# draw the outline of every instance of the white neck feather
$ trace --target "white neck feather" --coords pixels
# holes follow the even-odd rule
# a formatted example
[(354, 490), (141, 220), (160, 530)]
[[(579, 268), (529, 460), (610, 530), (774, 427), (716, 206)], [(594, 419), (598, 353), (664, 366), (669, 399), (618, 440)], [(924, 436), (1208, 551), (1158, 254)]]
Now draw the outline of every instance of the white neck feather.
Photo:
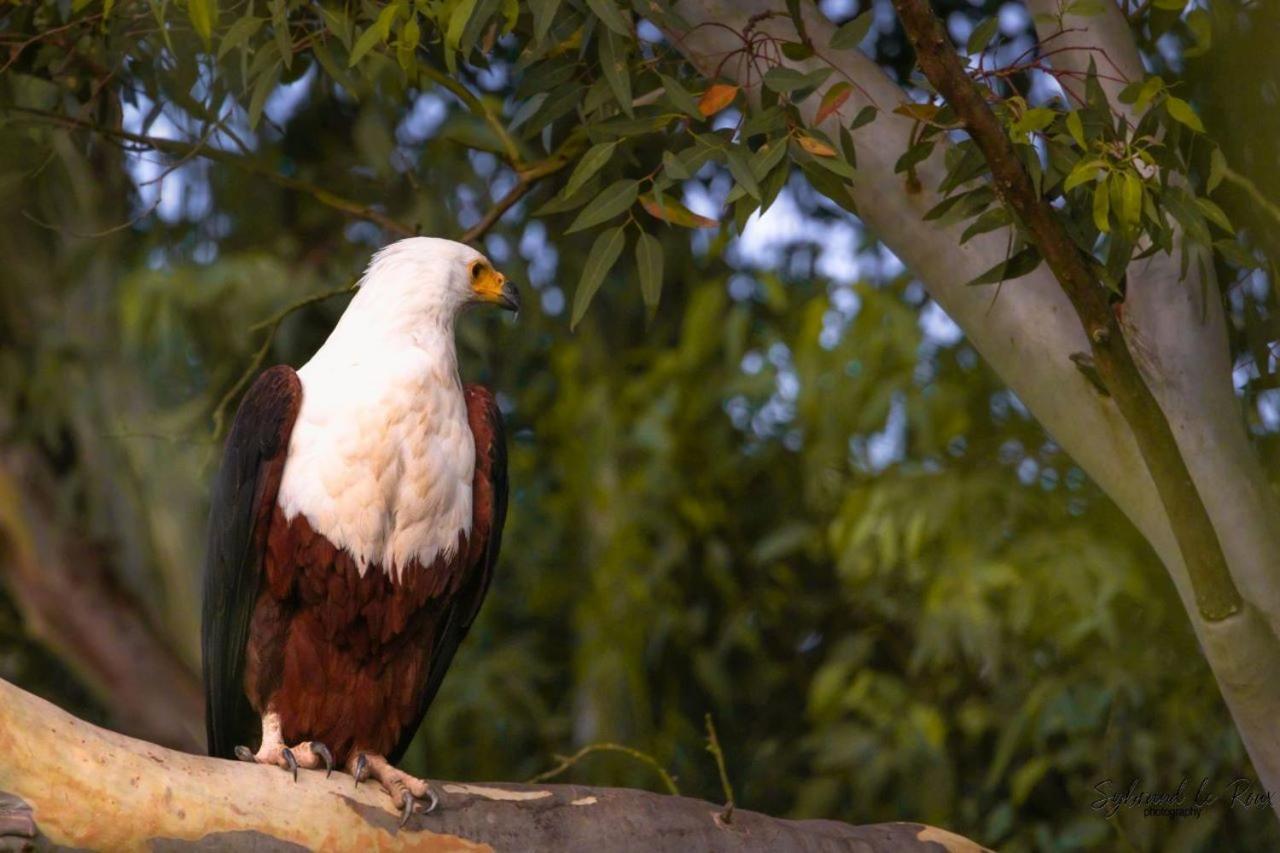
[(458, 546), (459, 534), (470, 535), (474, 448), (457, 366), (452, 309), (398, 311), (395, 300), (380, 299), (367, 285), (358, 292), (328, 340), (298, 373), (303, 385), (302, 406), (293, 430), (278, 501), (288, 519), (302, 513), (312, 528), (352, 554), (362, 574), (375, 562), (398, 579), (414, 561), (426, 568), (438, 557), (449, 557)]

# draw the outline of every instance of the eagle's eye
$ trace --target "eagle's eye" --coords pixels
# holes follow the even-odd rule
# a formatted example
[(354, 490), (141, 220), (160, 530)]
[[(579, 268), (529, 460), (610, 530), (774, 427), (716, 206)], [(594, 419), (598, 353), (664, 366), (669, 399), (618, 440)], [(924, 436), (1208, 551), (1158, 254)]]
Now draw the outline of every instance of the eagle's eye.
[(474, 281), (479, 280), (483, 272), (483, 264), (477, 260), (471, 266), (471, 276)]

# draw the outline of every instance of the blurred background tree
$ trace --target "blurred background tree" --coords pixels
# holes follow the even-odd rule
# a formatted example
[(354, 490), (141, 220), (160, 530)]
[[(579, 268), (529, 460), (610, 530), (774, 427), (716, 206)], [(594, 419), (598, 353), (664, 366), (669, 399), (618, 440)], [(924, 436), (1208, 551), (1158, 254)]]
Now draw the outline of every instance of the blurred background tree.
[[(607, 1), (515, 3), (106, 2), (58, 1), (0, 7), (0, 574), (0, 675), (95, 721), (199, 749), (197, 597), (207, 491), (223, 423), (252, 371), (276, 361), (301, 365), (329, 331), (371, 251), (407, 232), (476, 237), (500, 269), (529, 287), (519, 322), (468, 317), (459, 330), (464, 376), (500, 388), (511, 434), (513, 500), (499, 578), (412, 750), (412, 768), (438, 778), (528, 778), (590, 742), (617, 741), (650, 753), (690, 795), (720, 797), (716, 767), (704, 749), (703, 714), (714, 716), (740, 805), (770, 813), (863, 822), (911, 818), (943, 825), (1005, 850), (1270, 848), (1280, 840), (1270, 809), (1217, 808), (1178, 823), (1124, 811), (1108, 821), (1089, 808), (1102, 779), (1156, 790), (1253, 774), (1173, 588), (1142, 536), (1037, 424), (892, 253), (824, 193), (821, 169), (785, 169), (771, 210), (736, 227), (690, 230), (644, 220), (664, 259), (657, 289), (626, 253), (584, 313), (573, 307), (598, 232), (565, 233), (577, 213), (561, 193), (590, 141), (575, 131), (578, 114), (630, 85), (607, 73)], [(1266, 200), (1280, 197), (1273, 104), (1280, 81), (1267, 36), (1280, 24), (1275, 4), (1212, 0), (1212, 28), (1160, 1), (1138, 23), (1147, 58), (1196, 103), (1233, 170), (1218, 199), (1268, 261), (1280, 256)], [(1273, 485), (1280, 469), (1273, 274), (1218, 256), (1241, 408)], [(1030, 16), (1021, 3), (935, 3), (962, 44), (982, 20), (997, 20), (998, 55), (1008, 62), (1035, 45)], [(890, 6), (824, 1), (820, 12), (839, 23), (868, 11), (863, 45), (902, 79), (911, 61)], [(717, 219), (740, 176), (733, 161), (691, 165), (678, 200)], [(570, 769), (575, 780), (662, 788), (648, 767), (616, 754), (596, 754)], [(609, 170), (664, 162), (670, 139), (621, 126)], [(653, 65), (664, 35), (645, 21), (623, 62)], [(529, 44), (543, 41), (570, 62), (530, 71)], [(578, 194), (607, 196), (597, 175)]]

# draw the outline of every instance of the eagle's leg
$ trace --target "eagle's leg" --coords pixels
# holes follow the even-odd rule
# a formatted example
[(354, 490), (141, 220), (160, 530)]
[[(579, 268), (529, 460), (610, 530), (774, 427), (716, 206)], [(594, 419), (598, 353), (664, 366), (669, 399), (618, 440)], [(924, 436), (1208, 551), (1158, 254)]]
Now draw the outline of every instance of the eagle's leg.
[(291, 747), (284, 745), (278, 715), (273, 712), (262, 717), (262, 743), (256, 754), (244, 746), (237, 746), (234, 753), (241, 761), (275, 765), (291, 772), (296, 783), (298, 769), (326, 769), (326, 776), (331, 775), (333, 764), (332, 755), (325, 745), (316, 741), (307, 741)]
[(431, 813), (438, 804), (438, 798), (428, 782), (406, 773), (393, 766), (381, 755), (356, 751), (348, 761), (348, 770), (355, 778), (357, 785), (366, 778), (371, 777), (379, 782), (401, 813), (400, 826), (404, 826), (415, 809), (421, 801), (427, 801), (425, 813)]

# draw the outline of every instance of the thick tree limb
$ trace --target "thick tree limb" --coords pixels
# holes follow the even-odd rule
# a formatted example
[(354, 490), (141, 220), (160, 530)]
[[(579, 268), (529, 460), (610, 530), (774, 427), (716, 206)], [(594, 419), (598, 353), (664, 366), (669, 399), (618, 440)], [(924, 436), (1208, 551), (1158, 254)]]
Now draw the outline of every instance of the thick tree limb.
[(1243, 603), (1231, 576), (1216, 533), (1161, 408), (1135, 364), (1116, 315), (1109, 306), (1106, 293), (1045, 198), (1037, 193), (1006, 132), (963, 66), (937, 16), (925, 0), (893, 0), (924, 73), (957, 114), (986, 159), (997, 195), (1015, 212), (1069, 298), (1087, 334), (1098, 371), (1131, 428), (1174, 530), (1202, 617), (1215, 622), (1239, 612)]
[[(1243, 431), (1227, 370), (1221, 370), (1227, 351), (1222, 325), (1195, 333), (1167, 313), (1156, 324), (1166, 353), (1203, 350), (1202, 356), (1169, 365), (1165, 383), (1154, 385), (1205, 499), (1240, 589), (1252, 605), (1233, 617), (1209, 624), (1200, 618), (1174, 532), (1132, 434), (1112, 399), (1100, 396), (1070, 361), (1070, 354), (1091, 348), (1071, 304), (1046, 266), (1003, 286), (995, 299), (990, 289), (964, 286), (1005, 257), (1010, 236), (1006, 228), (959, 243), (965, 225), (922, 220), (923, 214), (941, 200), (934, 190), (944, 176), (945, 142), (916, 169), (920, 182), (909, 186), (893, 165), (909, 144), (915, 122), (890, 111), (908, 99), (900, 86), (860, 50), (828, 51), (834, 26), (807, 4), (801, 4), (808, 32), (823, 57), (783, 63), (805, 72), (832, 65), (836, 70), (828, 84), (845, 79), (857, 85), (843, 112), (845, 121), (869, 103), (881, 109), (876, 120), (855, 132), (859, 178), (849, 188), (865, 225), (907, 265), (987, 361), (1053, 437), (1128, 516), (1152, 545), (1175, 583), (1261, 780), (1268, 790), (1280, 790), (1280, 649), (1273, 626), (1280, 613), (1275, 597), (1255, 592), (1279, 576), (1280, 530), (1273, 496), (1250, 448), (1227, 440)], [(701, 0), (676, 5), (688, 28), (667, 30), (675, 46), (706, 76), (719, 72), (754, 94), (760, 75), (748, 75), (746, 63), (724, 59), (742, 46), (741, 34), (749, 23), (781, 40), (797, 39), (783, 0)], [(1144, 298), (1164, 300), (1175, 274)], [(819, 95), (802, 102), (800, 111), (812, 122)], [(842, 118), (836, 113), (822, 125), (834, 134)], [(1103, 49), (1119, 64), (1124, 51), (1107, 44)], [(1130, 303), (1136, 274), (1145, 274), (1142, 268), (1129, 270)], [(1209, 300), (1210, 326), (1217, 302)], [(1054, 55), (1059, 64), (1074, 54)], [(1184, 340), (1181, 351), (1170, 342)]]
[[(1157, 253), (1128, 267), (1123, 327), (1134, 358), (1165, 413), (1218, 534), (1232, 574), (1244, 598), (1270, 622), (1272, 632), (1280, 637), (1280, 506), (1249, 440), (1234, 389), (1225, 318), (1210, 263), (1202, 270), (1194, 263), (1183, 278), (1179, 261), (1181, 234), (1177, 232), (1171, 253)], [(1064, 15), (1065, 32), (1055, 36), (1057, 24), (1039, 16), (1036, 27), (1041, 38), (1054, 37), (1053, 65), (1077, 75), (1087, 73), (1090, 56), (1102, 55), (1111, 73), (1098, 80), (1112, 107), (1136, 124), (1140, 116), (1117, 96), (1127, 80), (1141, 79), (1144, 71), (1133, 34), (1119, 6), (1109, 2), (1099, 15)], [(1059, 14), (1060, 0), (1029, 0), (1029, 9), (1038, 16)], [(1082, 78), (1073, 75), (1062, 80), (1068, 89), (1082, 95)]]
[(122, 729), (179, 748), (199, 748), (203, 739), (202, 692), (197, 679), (141, 614), (137, 606), (110, 579), (98, 556), (86, 543), (68, 540), (54, 522), (55, 512), (46, 489), (47, 478), (36, 460), (12, 448), (0, 455), (0, 577), (16, 601), (31, 634), (57, 651), (102, 701)]
[(249, 849), (267, 851), (314, 849), (451, 851), (536, 849), (644, 851), (725, 850), (743, 851), (840, 850), (977, 853), (985, 848), (945, 830), (913, 823), (854, 826), (833, 821), (790, 821), (736, 809), (731, 824), (720, 821), (721, 807), (701, 801), (634, 790), (563, 785), (468, 784), (436, 783), (443, 796), (436, 813), (414, 816), (402, 831), (388, 797), (372, 783), (355, 788), (349, 775), (304, 772), (296, 783), (279, 769), (174, 752), (94, 727), (0, 680), (0, 842), (33, 840), (37, 849), (57, 846), (98, 850)]

